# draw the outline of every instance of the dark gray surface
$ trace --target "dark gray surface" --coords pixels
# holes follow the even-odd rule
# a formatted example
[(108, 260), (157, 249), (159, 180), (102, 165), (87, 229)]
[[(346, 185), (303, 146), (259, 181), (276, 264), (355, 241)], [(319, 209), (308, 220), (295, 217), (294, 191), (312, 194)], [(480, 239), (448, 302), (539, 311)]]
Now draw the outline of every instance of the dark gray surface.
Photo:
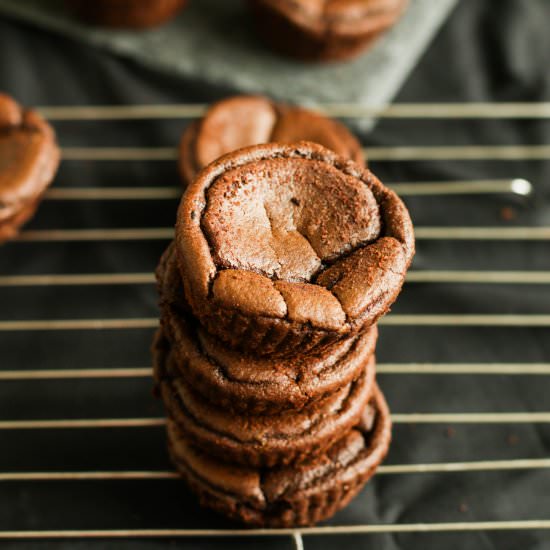
[(168, 24), (148, 32), (117, 31), (92, 28), (76, 20), (67, 13), (62, 1), (24, 0), (0, 0), (0, 14), (5, 13), (91, 44), (170, 74), (190, 78), (207, 86), (223, 86), (240, 93), (264, 93), (281, 100), (313, 104), (321, 102), (383, 105), (391, 101), (437, 31), (458, 0), (411, 0), (406, 12), (397, 25), (372, 47), (369, 51), (347, 63), (313, 64), (303, 63), (277, 55), (263, 47), (243, 0), (203, 0), (191, 3), (181, 14)]
[[(464, 0), (401, 92), (398, 101), (550, 101), (549, 40), (546, 28), (550, 10), (547, 0), (501, 1)], [(0, 20), (0, 87), (26, 103), (47, 105), (147, 103), (212, 100), (225, 91), (177, 81), (6, 20)], [(550, 519), (550, 473), (546, 470), (378, 476), (349, 507), (328, 523), (345, 524)], [(0, 529), (207, 528), (232, 526), (211, 513), (200, 510), (181, 484), (173, 481), (1, 483), (0, 487)], [(442, 162), (372, 163), (373, 170), (385, 181), (525, 177), (537, 187), (537, 199), (527, 204), (496, 196), (411, 198), (407, 202), (417, 225), (550, 225), (550, 162)], [(0, 471), (143, 469), (168, 469), (161, 429), (0, 431)], [(382, 375), (379, 380), (394, 412), (550, 411), (550, 376)], [(378, 350), (380, 362), (549, 362), (550, 356), (548, 329), (409, 327), (383, 327)], [(151, 395), (149, 380), (1, 382), (0, 387), (0, 419), (131, 417), (161, 414)], [(397, 425), (388, 464), (547, 457), (550, 450), (549, 425)], [(1, 369), (116, 367), (147, 366), (151, 331), (0, 333)], [(156, 316), (156, 293), (151, 286), (0, 289), (0, 319), (30, 319)], [(151, 271), (165, 243), (112, 243), (34, 244), (12, 243), (0, 249), (0, 274)], [(394, 309), (395, 313), (468, 313), (550, 313), (550, 286), (408, 284)], [(362, 135), (365, 145), (550, 143), (550, 121), (383, 121), (372, 135)], [(550, 270), (549, 242), (419, 242), (414, 269), (455, 269)], [(455, 549), (463, 548), (550, 549), (548, 530), (468, 533), (320, 537), (304, 538), (306, 548)], [(59, 228), (163, 226), (172, 224), (176, 202), (107, 202), (45, 203), (30, 228)], [(117, 122), (68, 122), (56, 125), (62, 145), (173, 145), (184, 125), (182, 121)], [(177, 185), (176, 167), (170, 163), (66, 163), (62, 167), (55, 185)], [(290, 539), (221, 540), (46, 542), (1, 542), (0, 548), (257, 548), (291, 548)], [(512, 207), (517, 217), (509, 223), (501, 219), (501, 208)]]

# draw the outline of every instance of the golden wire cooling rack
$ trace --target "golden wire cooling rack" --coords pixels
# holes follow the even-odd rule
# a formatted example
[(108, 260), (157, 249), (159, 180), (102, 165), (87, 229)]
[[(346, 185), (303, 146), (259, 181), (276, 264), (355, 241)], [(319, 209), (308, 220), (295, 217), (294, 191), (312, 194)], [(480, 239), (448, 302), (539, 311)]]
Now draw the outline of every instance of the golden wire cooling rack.
[[(148, 538), (290, 536), (296, 549), (303, 548), (305, 536), (330, 535), (550, 530), (549, 517), (522, 519), (511, 517), (497, 520), (407, 523), (330, 525), (296, 529), (174, 528), (117, 528), (10, 530), (0, 531), (0, 540), (61, 539), (144, 539)], [(550, 119), (550, 103), (471, 104), (396, 104), (383, 109), (373, 109), (351, 105), (329, 105), (322, 109), (332, 116), (351, 118), (375, 116), (382, 119)], [(431, 161), (439, 160), (550, 161), (550, 144), (517, 146), (499, 145), (370, 147), (365, 150), (370, 162)], [(168, 219), (163, 227), (80, 227), (72, 229), (26, 229), (10, 247), (22, 246), (26, 243), (86, 243), (168, 241), (173, 235), (173, 220)], [(529, 327), (550, 328), (550, 313), (450, 313), (391, 313), (380, 322), (386, 326), (439, 327)], [(205, 105), (136, 105), (132, 106), (42, 107), (39, 111), (54, 123), (92, 120), (108, 122), (155, 119), (189, 119), (202, 115)], [(83, 290), (103, 286), (153, 285), (154, 279), (152, 272), (72, 273), (23, 274), (11, 272), (0, 274), (0, 289), (50, 289), (53, 294), (58, 287), (77, 287)], [(535, 186), (527, 179), (515, 177), (500, 179), (473, 179), (457, 181), (403, 181), (390, 184), (406, 201), (411, 197), (502, 195), (531, 197)], [(461, 375), (550, 376), (550, 362), (400, 363), (381, 362), (377, 371), (384, 376)], [(65, 381), (79, 384), (105, 379), (147, 379), (152, 375), (148, 357), (143, 357), (143, 364), (133, 367), (115, 367), (40, 369), (33, 366), (0, 365), (0, 382)], [(0, 334), (32, 333), (49, 331), (59, 333), (153, 329), (159, 324), (156, 316), (121, 318), (0, 319)], [(73, 482), (175, 480), (178, 476), (171, 470), (109, 470), (63, 471), (64, 457), (59, 453), (59, 471), (49, 466), (42, 471), (0, 471), (0, 483), (68, 483)], [(45, 201), (58, 201), (62, 208), (70, 209), (74, 201), (125, 201), (147, 207), (149, 201), (176, 200), (181, 190), (174, 186), (123, 187), (99, 185), (92, 187), (54, 185), (45, 196)], [(413, 270), (407, 276), (407, 284), (518, 285), (519, 291), (527, 286), (550, 284), (550, 271), (494, 270)], [(413, 412), (392, 414), (395, 425), (446, 425), (550, 424), (550, 405), (546, 411), (502, 410), (494, 412)], [(443, 241), (451, 246), (454, 241), (550, 241), (550, 227), (537, 225), (521, 226), (466, 226), (416, 226), (417, 241)], [(452, 473), (463, 475), (474, 472), (550, 469), (550, 458), (527, 457), (502, 460), (474, 460), (450, 462), (387, 464), (379, 469), (379, 476), (428, 474), (445, 475)], [(0, 419), (0, 432), (15, 431), (32, 436), (36, 431), (61, 430), (65, 431), (163, 427), (165, 420), (159, 416), (151, 417), (11, 419)], [(176, 149), (163, 147), (90, 147), (63, 147), (63, 162), (152, 162), (173, 161), (178, 157)]]

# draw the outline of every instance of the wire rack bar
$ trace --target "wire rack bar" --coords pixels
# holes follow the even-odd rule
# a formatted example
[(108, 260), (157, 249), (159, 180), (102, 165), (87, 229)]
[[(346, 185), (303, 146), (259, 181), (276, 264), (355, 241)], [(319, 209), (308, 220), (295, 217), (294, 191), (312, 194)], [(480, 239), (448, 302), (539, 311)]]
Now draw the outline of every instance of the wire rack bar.
[[(174, 227), (164, 228), (129, 228), (81, 229), (31, 230), (23, 231), (15, 242), (59, 242), (82, 241), (120, 241), (143, 240), (168, 240), (174, 237)], [(425, 226), (415, 228), (415, 235), (418, 240), (510, 240), (550, 240), (550, 227), (467, 227), (447, 226), (436, 227)]]
[[(493, 412), (489, 413), (398, 413), (392, 414), (392, 421), (396, 424), (499, 424), (550, 423), (550, 412)], [(143, 428), (165, 426), (166, 418), (156, 417), (145, 417), (143, 418), (76, 419), (28, 420), (6, 420), (0, 421), (0, 431), (8, 430), (76, 429), (132, 428)]]
[(414, 230), (416, 238), (422, 240), (440, 240), (444, 239), (453, 240), (546, 240), (550, 239), (550, 227), (419, 227)]
[(442, 375), (456, 374), (481, 375), (550, 375), (550, 363), (382, 363), (377, 366), (377, 374), (413, 374)]
[(304, 550), (304, 544), (301, 533), (297, 531), (296, 531), (291, 534), (294, 547), (294, 550)]
[[(458, 473), (482, 471), (525, 470), (550, 469), (550, 459), (516, 459), (514, 460), (504, 460), (413, 464), (381, 465), (377, 470), (377, 475), (395, 475), (433, 473)], [(99, 481), (150, 480), (167, 480), (180, 479), (179, 473), (172, 471), (166, 471), (148, 470), (146, 471), (84, 471), (36, 472), (0, 472), (0, 482), (60, 481)]]
[(406, 282), (411, 283), (470, 283), (493, 284), (546, 284), (550, 283), (550, 271), (476, 271), (464, 270), (448, 271), (438, 270), (434, 271), (422, 270), (408, 271)]
[[(406, 283), (469, 283), (492, 284), (550, 284), (550, 271), (477, 271), (467, 270), (445, 271), (441, 270), (431, 271), (427, 270), (417, 271), (412, 270), (407, 275)], [(105, 285), (144, 284), (155, 284), (155, 277), (153, 273), (134, 273), (56, 274), (0, 276), (0, 287), (54, 286)]]
[[(377, 374), (478, 374), (485, 375), (489, 374), (500, 375), (550, 375), (550, 363), (470, 363), (464, 364), (456, 363), (378, 363), (377, 368)], [(0, 381), (10, 381), (60, 379), (132, 378), (151, 377), (152, 373), (150, 367), (141, 367), (137, 368), (100, 368), (66, 369), (9, 370), (0, 370)]]
[(364, 151), (370, 161), (409, 161), (432, 160), (545, 160), (550, 159), (550, 146), (544, 145), (504, 146), (491, 146), (476, 145), (472, 146), (416, 146), (378, 147), (365, 148)]
[(527, 520), (424, 523), (323, 526), (295, 529), (131, 529), (109, 530), (42, 530), (0, 531), (0, 539), (90, 539), (97, 538), (114, 539), (127, 538), (131, 539), (140, 538), (172, 538), (195, 537), (272, 537), (299, 534), (303, 536), (396, 533), (422, 533), (484, 531), (535, 530), (550, 530), (550, 520), (542, 519)]
[(23, 482), (36, 481), (96, 481), (100, 480), (104, 481), (111, 480), (154, 480), (177, 479), (180, 477), (176, 472), (170, 471), (152, 471), (100, 471), (60, 472), (0, 472), (0, 482), (15, 482), (19, 481)]
[(155, 277), (153, 273), (139, 273), (73, 274), (30, 275), (8, 276), (0, 276), (0, 287), (53, 286), (108, 285), (135, 284), (155, 284)]
[(208, 108), (207, 104), (169, 104), (165, 105), (124, 105), (118, 106), (114, 105), (102, 106), (47, 106), (37, 107), (38, 112), (51, 121), (71, 121), (90, 120), (94, 121), (113, 120), (156, 119), (196, 118), (202, 116)]
[(125, 147), (66, 147), (62, 149), (62, 160), (67, 161), (173, 161), (178, 159), (179, 154), (177, 149), (170, 147), (143, 147), (139, 148)]
[[(408, 161), (431, 160), (545, 160), (550, 159), (550, 145), (535, 145), (513, 146), (500, 145), (496, 146), (473, 145), (471, 146), (414, 146), (370, 147), (364, 149), (365, 154), (370, 161)], [(180, 153), (177, 149), (170, 147), (66, 147), (62, 149), (62, 160), (69, 161), (174, 161), (178, 159)]]
[(427, 424), (452, 423), (463, 424), (480, 423), (491, 424), (514, 423), (550, 423), (550, 412), (497, 412), (495, 413), (418, 413), (392, 414), (392, 421), (397, 424), (409, 424), (420, 423)]
[(546, 314), (462, 314), (393, 314), (382, 318), (379, 322), (380, 325), (391, 326), (468, 326), (521, 327), (546, 327), (550, 326), (550, 315)]
[(75, 200), (147, 200), (180, 199), (182, 192), (182, 187), (159, 187), (103, 187), (51, 188), (45, 193), (44, 198), (46, 200), (70, 201)]
[[(421, 182), (400, 182), (387, 185), (403, 197), (414, 196), (453, 195), (476, 194), (504, 194), (509, 193), (522, 196), (529, 196), (533, 189), (532, 184), (523, 178), (514, 179), (472, 180)], [(44, 200), (70, 201), (77, 200), (151, 200), (180, 199), (182, 192), (181, 187), (107, 187), (51, 188), (44, 195)]]
[[(405, 374), (447, 375), (452, 374), (485, 375), (550, 375), (550, 363), (378, 363), (377, 368), (377, 373), (382, 375)], [(79, 379), (151, 378), (152, 374), (151, 367), (136, 367), (134, 368), (100, 368), (66, 369), (7, 370), (0, 370), (0, 381), (64, 380)]]
[(447, 195), (480, 194), (503, 194), (510, 193), (522, 196), (529, 196), (533, 191), (533, 185), (529, 181), (522, 178), (516, 178), (512, 179), (459, 180), (449, 181), (413, 182), (399, 182), (386, 184), (403, 197), (414, 196)]
[(68, 330), (92, 330), (125, 329), (133, 329), (154, 328), (158, 326), (159, 322), (158, 318), (130, 318), (128, 319), (79, 319), (57, 320), (35, 320), (13, 321), (0, 321), (0, 332), (5, 331), (45, 331)]
[[(550, 314), (391, 314), (381, 319), (378, 324), (388, 326), (453, 326), (518, 327), (550, 327)], [(158, 318), (97, 319), (80, 319), (0, 321), (0, 332), (11, 331), (38, 331), (132, 329), (154, 328), (158, 327)]]
[(149, 378), (153, 375), (151, 367), (143, 367), (141, 368), (96, 368), (74, 369), (47, 369), (25, 370), (0, 370), (0, 381), (46, 380), (92, 379), (138, 378), (144, 377)]
[[(328, 104), (316, 105), (316, 109), (330, 116), (352, 118), (358, 117), (403, 118), (524, 118), (540, 119), (550, 118), (550, 102), (533, 103), (519, 102), (517, 103), (397, 103), (386, 106), (363, 106), (355, 104)], [(158, 119), (195, 118), (203, 115), (208, 107), (207, 104), (169, 104), (163, 105), (99, 106), (44, 106), (38, 108), (42, 115), (53, 121)]]
[(78, 229), (56, 230), (31, 230), (22, 232), (15, 242), (48, 242), (93, 241), (121, 241), (144, 240), (169, 240), (173, 238), (174, 234), (174, 228), (132, 228), (126, 229), (113, 228), (109, 229)]
[(471, 472), (482, 471), (521, 470), (528, 469), (550, 469), (550, 459), (542, 458), (544, 459), (529, 459), (495, 460), (459, 462), (414, 464), (383, 465), (378, 468), (377, 473), (383, 475), (406, 474), (433, 473)]
[(166, 419), (160, 418), (120, 418), (98, 419), (66, 419), (44, 420), (10, 420), (0, 421), (0, 430), (50, 429), (84, 429), (91, 428), (95, 429), (112, 428), (156, 427), (165, 425)]

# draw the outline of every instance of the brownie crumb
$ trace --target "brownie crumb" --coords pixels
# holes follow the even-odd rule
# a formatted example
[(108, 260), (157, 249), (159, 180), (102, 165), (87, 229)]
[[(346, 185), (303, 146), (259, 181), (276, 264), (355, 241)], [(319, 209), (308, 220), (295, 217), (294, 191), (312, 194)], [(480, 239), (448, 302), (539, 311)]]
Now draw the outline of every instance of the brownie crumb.
[(517, 217), (517, 212), (514, 208), (510, 207), (504, 207), (500, 209), (500, 216), (501, 220), (506, 221), (512, 221), (516, 219)]
[(456, 432), (455, 428), (451, 427), (447, 427), (445, 430), (445, 434), (446, 438), (450, 439), (454, 437), (456, 433)]

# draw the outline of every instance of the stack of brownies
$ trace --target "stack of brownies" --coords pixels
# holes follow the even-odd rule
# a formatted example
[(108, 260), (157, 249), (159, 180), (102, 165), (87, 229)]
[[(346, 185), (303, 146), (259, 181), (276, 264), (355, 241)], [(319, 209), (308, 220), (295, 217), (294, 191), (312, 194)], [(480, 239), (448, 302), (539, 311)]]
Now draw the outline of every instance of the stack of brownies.
[(414, 252), (413, 228), (402, 201), (365, 168), (318, 145), (302, 141), (291, 146), (274, 143), (245, 148), (226, 155), (206, 167), (188, 187), (180, 204), (175, 240), (166, 251), (157, 270), (162, 322), (154, 343), (155, 378), (168, 414), (168, 444), (173, 462), (204, 505), (248, 524), (283, 527), (311, 524), (331, 516), (355, 496), (387, 453), (392, 432), (388, 408), (375, 382), (376, 321), (386, 312), (398, 295)]

